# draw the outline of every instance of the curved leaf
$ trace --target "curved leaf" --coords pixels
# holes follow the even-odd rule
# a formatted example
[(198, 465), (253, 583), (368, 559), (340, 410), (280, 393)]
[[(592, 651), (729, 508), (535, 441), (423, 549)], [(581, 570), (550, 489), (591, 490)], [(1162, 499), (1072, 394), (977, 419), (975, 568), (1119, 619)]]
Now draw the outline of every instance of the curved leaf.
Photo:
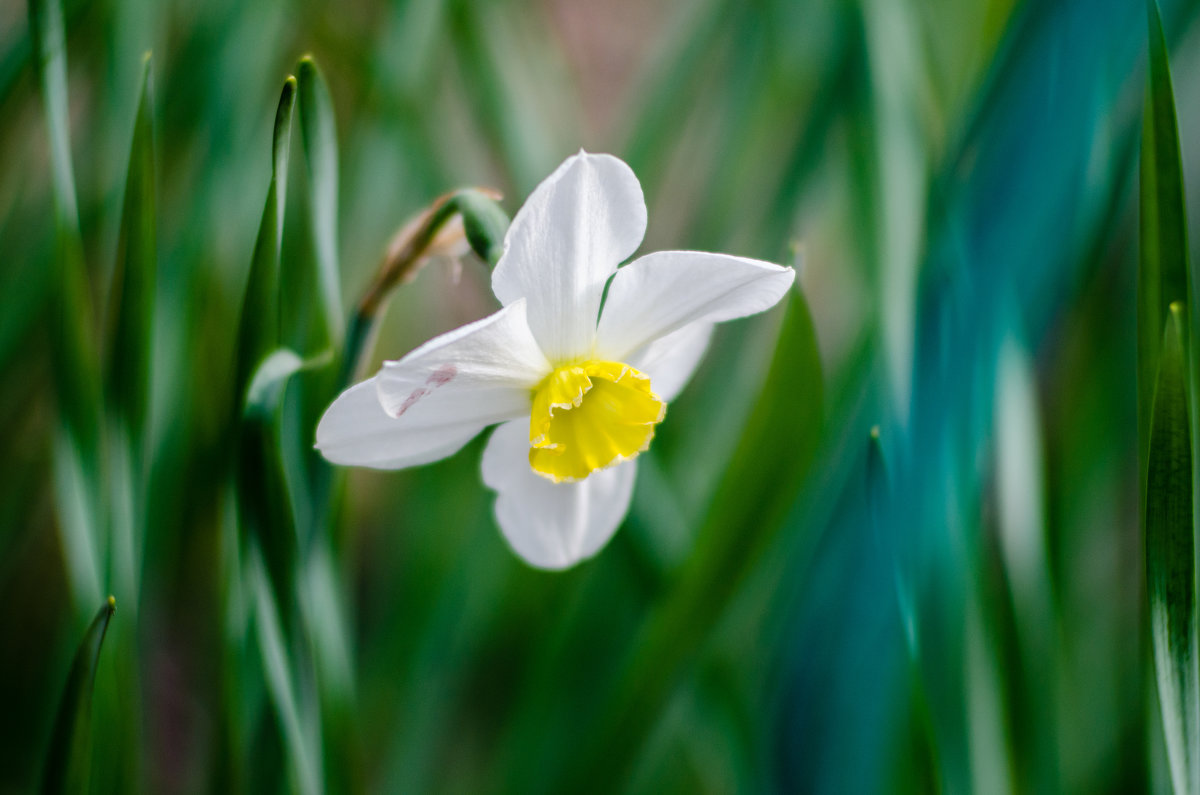
[(93, 686), (99, 655), (110, 620), (115, 611), (115, 599), (110, 596), (92, 621), (73, 659), (60, 702), (49, 747), (46, 755), (42, 785), (42, 793), (86, 793), (90, 760), (90, 721)]
[(814, 457), (824, 417), (822, 369), (811, 312), (802, 291), (794, 289), (788, 293), (779, 339), (762, 389), (697, 538), (695, 554), (688, 560), (669, 599), (645, 622), (618, 679), (613, 698), (584, 753), (572, 762), (563, 780), (555, 782), (555, 791), (612, 790), (625, 778), (652, 726), (646, 716), (660, 714), (687, 662), (692, 659), (715, 622), (784, 521)]
[(290, 378), (305, 367), (305, 362), (291, 350), (279, 349), (267, 356), (255, 371), (244, 398), (239, 436), (236, 472), (238, 514), (242, 525), (261, 547), (278, 593), (289, 593), (293, 575), (292, 563), (296, 550), (295, 519), (292, 512), (279, 439), (279, 420), (286, 388)]

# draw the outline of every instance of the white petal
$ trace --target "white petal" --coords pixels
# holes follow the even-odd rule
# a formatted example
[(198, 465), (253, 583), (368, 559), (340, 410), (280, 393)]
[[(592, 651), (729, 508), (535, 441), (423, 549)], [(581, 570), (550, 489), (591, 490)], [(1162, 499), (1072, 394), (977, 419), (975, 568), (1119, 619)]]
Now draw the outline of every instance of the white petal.
[(768, 309), (780, 300), (794, 280), (794, 270), (762, 261), (720, 254), (682, 251), (668, 251), (649, 254), (620, 269), (613, 278), (597, 332), (597, 351), (602, 357), (619, 361), (651, 342), (694, 322), (714, 323), (754, 314)]
[(529, 413), (532, 388), (550, 369), (527, 326), (524, 301), (519, 301), (488, 317), (435, 338), (397, 362), (387, 362), (378, 375), (347, 390), (327, 410), (317, 428), (317, 448), (333, 463), (391, 469), (427, 463), (454, 453), (488, 425)]
[(590, 354), (604, 285), (621, 261), (631, 256), (643, 238), (646, 227), (646, 209), (641, 187), (630, 168), (614, 156), (580, 153), (568, 159), (534, 190), (514, 219), (505, 239), (505, 251), (493, 272), (492, 285), (496, 296), (506, 305), (524, 296), (529, 303), (529, 326), (548, 357), (559, 361)]
[(708, 347), (713, 328), (711, 323), (700, 322), (687, 325), (646, 345), (628, 356), (626, 362), (650, 377), (652, 391), (666, 401), (672, 401), (688, 382)]
[(479, 428), (526, 413), (530, 410), (531, 390), (551, 369), (532, 335), (525, 320), (525, 301), (518, 301), (485, 318), (434, 338), (398, 361), (385, 362), (377, 378), (379, 400), (385, 412), (414, 428), (425, 428), (460, 424), (470, 419)]
[(606, 544), (620, 525), (629, 508), (636, 471), (636, 459), (596, 472), (583, 481), (554, 483), (534, 473), (529, 464), (529, 421), (523, 419), (504, 424), (493, 432), (483, 456), (482, 468), (484, 484), (498, 492), (495, 508), (496, 519), (505, 538), (516, 553), (532, 566), (547, 569), (564, 569), (594, 555)]
[(484, 427), (473, 421), (461, 425), (424, 428), (402, 422), (385, 413), (378, 399), (376, 378), (371, 378), (344, 391), (326, 411), (317, 428), (316, 445), (326, 459), (335, 464), (361, 466), (382, 469), (395, 469), (427, 463), (454, 454)]

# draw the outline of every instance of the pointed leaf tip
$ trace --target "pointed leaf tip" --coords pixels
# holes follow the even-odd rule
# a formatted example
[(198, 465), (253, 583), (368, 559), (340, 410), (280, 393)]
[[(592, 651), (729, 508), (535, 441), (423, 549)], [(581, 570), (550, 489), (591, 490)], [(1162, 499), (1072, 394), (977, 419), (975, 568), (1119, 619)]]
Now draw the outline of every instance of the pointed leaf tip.
[(280, 258), (285, 210), (292, 116), (297, 93), (297, 80), (290, 74), (284, 82), (276, 112), (273, 131), (271, 179), (255, 245), (243, 300), (238, 336), (237, 373), (235, 383), (235, 395), (240, 402), (253, 372), (265, 356), (277, 346), (280, 338), (279, 308), (280, 276)]
[(1153, 0), (1147, 0), (1148, 30), (1148, 64), (1139, 169), (1139, 236), (1140, 256), (1137, 287), (1138, 314), (1137, 331), (1138, 357), (1138, 433), (1143, 487), (1150, 432), (1151, 408), (1160, 367), (1164, 329), (1170, 305), (1175, 302), (1191, 307), (1193, 289), (1188, 257), (1186, 222), (1187, 217), (1177, 116), (1168, 54), (1157, 3)]
[(1198, 644), (1193, 525), (1192, 456), (1188, 379), (1183, 347), (1187, 332), (1184, 306), (1173, 301), (1165, 326), (1150, 429), (1145, 508), (1145, 559), (1156, 677), (1168, 758), (1175, 792), (1200, 792), (1200, 672), (1197, 668)]
[(311, 55), (304, 55), (297, 64), (299, 121), (304, 162), (308, 179), (307, 208), (315, 258), (315, 272), (293, 281), (289, 303), (300, 312), (319, 311), (320, 322), (304, 324), (314, 328), (308, 343), (312, 347), (341, 347), (345, 324), (342, 306), (338, 252), (338, 193), (339, 171), (336, 121), (331, 94), (320, 70)]
[(272, 143), (273, 163), (273, 172), (281, 181), (286, 175), (286, 161), (290, 144), (290, 131), (297, 90), (297, 79), (290, 74), (284, 82), (276, 113)]
[(115, 611), (115, 599), (111, 594), (100, 608), (85, 634), (74, 656), (62, 694), (44, 764), (42, 793), (66, 793), (87, 792), (91, 740), (90, 731), (91, 702), (99, 656), (110, 620)]

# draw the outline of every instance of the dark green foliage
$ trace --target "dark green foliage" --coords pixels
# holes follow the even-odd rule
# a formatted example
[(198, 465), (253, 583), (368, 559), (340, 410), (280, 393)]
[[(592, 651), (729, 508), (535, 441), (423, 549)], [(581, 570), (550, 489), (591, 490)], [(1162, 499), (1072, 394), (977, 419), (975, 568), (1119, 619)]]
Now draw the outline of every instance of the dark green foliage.
[(101, 648), (111, 619), (115, 611), (115, 600), (110, 596), (98, 612), (86, 632), (75, 654), (59, 699), (59, 706), (45, 760), (41, 791), (47, 795), (85, 792), (89, 789), (92, 722), (93, 690)]

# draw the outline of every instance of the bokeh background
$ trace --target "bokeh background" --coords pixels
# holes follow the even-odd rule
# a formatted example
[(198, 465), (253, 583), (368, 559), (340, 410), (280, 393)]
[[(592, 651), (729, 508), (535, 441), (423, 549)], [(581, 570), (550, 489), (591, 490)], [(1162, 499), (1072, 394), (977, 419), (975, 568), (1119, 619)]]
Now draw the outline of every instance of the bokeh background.
[[(580, 0), (508, 1), (63, 0), (69, 142), (86, 279), (85, 352), (101, 357), (145, 52), (152, 51), (156, 253), (145, 449), (133, 455), (145, 479), (129, 501), (80, 498), (55, 328), (73, 308), (62, 274), (64, 223), (28, 8), (3, 0), (0, 21), (0, 791), (37, 788), (71, 657), (107, 593), (118, 598), (95, 678), (90, 775), (93, 792), (765, 792), (1168, 792), (1169, 786), (1150, 661), (1138, 497), (1135, 330), (1138, 147), (1145, 80), (1146, 10), (1141, 0)], [(363, 294), (393, 232), (440, 194), (466, 185), (498, 188), (509, 214), (561, 160), (581, 147), (626, 158), (645, 188), (651, 225), (643, 249), (710, 249), (798, 265), (804, 292), (767, 315), (721, 327), (706, 360), (644, 456), (630, 517), (606, 550), (565, 574), (530, 570), (502, 542), (478, 471), (482, 438), (444, 462), (406, 472), (337, 474), (332, 517), (312, 524), (286, 589), (271, 579), (282, 638), (265, 638), (230, 480), (240, 311), (271, 172), (272, 125), (284, 78), (310, 53), (328, 82), (337, 134), (336, 256), (345, 311)], [(372, 350), (376, 362), (495, 309), (485, 264), (470, 254), (457, 263), (437, 257), (394, 295)], [(1187, 0), (1161, 0), (1176, 87), (1187, 193), (1200, 197), (1200, 8)], [(317, 260), (298, 127), (293, 131), (280, 278)], [(279, 440), (302, 505), (321, 465), (306, 454), (313, 428), (303, 380), (289, 389)], [(308, 355), (309, 305), (284, 300), (285, 343)], [(1193, 262), (1200, 256), (1200, 199), (1190, 208)]]

